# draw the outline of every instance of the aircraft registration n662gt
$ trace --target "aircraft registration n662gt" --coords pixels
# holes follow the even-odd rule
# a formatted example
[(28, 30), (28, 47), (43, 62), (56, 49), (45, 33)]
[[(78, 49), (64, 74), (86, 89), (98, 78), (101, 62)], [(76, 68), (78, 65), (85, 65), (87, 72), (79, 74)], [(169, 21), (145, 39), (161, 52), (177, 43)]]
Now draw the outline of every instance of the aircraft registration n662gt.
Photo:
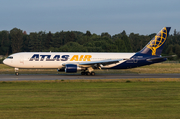
[(3, 63), (7, 65), (15, 68), (15, 74), (18, 75), (20, 74), (18, 72), (19, 68), (44, 68), (42, 69), (50, 68), (54, 68), (59, 70), (57, 71), (64, 71), (67, 73), (74, 73), (80, 70), (82, 75), (95, 75), (94, 69), (122, 69), (133, 68), (160, 62), (167, 60), (168, 57), (172, 57), (173, 56), (168, 56), (162, 57), (161, 54), (162, 51), (165, 43), (169, 34), (171, 27), (164, 27), (142, 50), (136, 53), (100, 53), (102, 52), (97, 53), (91, 52), (92, 53), (82, 52), (22, 52), (13, 54), (7, 57), (3, 62)]

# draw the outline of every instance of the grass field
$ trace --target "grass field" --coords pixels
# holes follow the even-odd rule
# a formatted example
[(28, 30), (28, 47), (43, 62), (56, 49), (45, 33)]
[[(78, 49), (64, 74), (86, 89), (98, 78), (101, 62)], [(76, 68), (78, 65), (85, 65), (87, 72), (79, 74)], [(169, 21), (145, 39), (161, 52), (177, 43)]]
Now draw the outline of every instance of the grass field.
[[(28, 81), (12, 81), (14, 82), (4, 81), (0, 82), (0, 119), (60, 119), (75, 118), (82, 119), (86, 118), (92, 119), (96, 118), (99, 119), (169, 119), (171, 118), (176, 119), (180, 118), (179, 109), (180, 111), (180, 78), (170, 78), (156, 79), (150, 78), (152, 79), (124, 79), (120, 80), (116, 79), (94, 80), (74, 80)], [(174, 64), (156, 64), (132, 69), (122, 70), (111, 70), (95, 71), (98, 73), (137, 73), (141, 74), (146, 73), (180, 73), (180, 64)], [(41, 74), (46, 73), (51, 74), (55, 74), (57, 73), (55, 69), (20, 69), (19, 73), (30, 74), (30, 73), (37, 74)], [(0, 74), (14, 74), (14, 69), (4, 65), (0, 64)]]
[(129, 81), (123, 82), (115, 80), (95, 80), (87, 81), (83, 80), (67, 81), (43, 81), (5, 82), (0, 82), (0, 118), (3, 119), (9, 118), (12, 119), (46, 119), (74, 118), (83, 119), (87, 118), (110, 119), (145, 119), (174, 119), (180, 118), (179, 109), (180, 111), (180, 83), (178, 78), (178, 81), (162, 81), (158, 82), (154, 81), (135, 81), (133, 82)]
[[(130, 69), (118, 70), (95, 70), (96, 73), (120, 73), (118, 74), (131, 73), (145, 74), (149, 73), (152, 74), (156, 73), (155, 74), (159, 73), (163, 74), (161, 73), (180, 73), (180, 63), (157, 63), (159, 64), (148, 65), (150, 66), (145, 66), (137, 68)], [(21, 69), (20, 68), (19, 73), (24, 74), (55, 74), (60, 73), (55, 69)], [(3, 64), (0, 64), (0, 74), (14, 74), (14, 68), (9, 67)], [(64, 72), (59, 72), (62, 73), (66, 73)]]

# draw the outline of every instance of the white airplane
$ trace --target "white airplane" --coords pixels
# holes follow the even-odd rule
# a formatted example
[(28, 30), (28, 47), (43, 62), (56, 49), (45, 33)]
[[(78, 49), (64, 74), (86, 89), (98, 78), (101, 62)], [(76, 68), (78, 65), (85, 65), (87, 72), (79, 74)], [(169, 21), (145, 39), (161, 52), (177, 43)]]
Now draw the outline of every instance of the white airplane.
[(20, 68), (26, 69), (24, 68), (36, 68), (34, 69), (43, 68), (41, 69), (51, 68), (58, 69), (58, 71), (64, 71), (67, 73), (74, 73), (80, 70), (82, 75), (95, 75), (94, 69), (125, 69), (138, 67), (155, 63), (160, 63), (158, 62), (166, 61), (168, 57), (172, 57), (173, 56), (168, 56), (162, 57), (161, 54), (164, 45), (166, 41), (170, 31), (171, 27), (164, 27), (144, 48), (140, 51), (136, 53), (104, 53), (98, 52), (100, 53), (88, 52), (90, 53), (84, 52), (22, 52), (13, 54), (7, 57), (3, 62), (5, 64), (11, 67), (15, 67), (15, 74), (18, 75), (20, 74), (18, 72)]

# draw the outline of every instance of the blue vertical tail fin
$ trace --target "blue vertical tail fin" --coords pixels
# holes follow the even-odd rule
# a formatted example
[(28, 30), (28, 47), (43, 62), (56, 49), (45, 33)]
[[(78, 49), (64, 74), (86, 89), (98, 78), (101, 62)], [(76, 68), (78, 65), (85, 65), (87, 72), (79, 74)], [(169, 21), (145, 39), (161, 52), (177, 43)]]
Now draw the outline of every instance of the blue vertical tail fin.
[(165, 43), (169, 34), (169, 32), (171, 28), (172, 27), (165, 27), (157, 34), (156, 35), (141, 51), (138, 52), (140, 53), (150, 55), (156, 56), (160, 56), (163, 49)]

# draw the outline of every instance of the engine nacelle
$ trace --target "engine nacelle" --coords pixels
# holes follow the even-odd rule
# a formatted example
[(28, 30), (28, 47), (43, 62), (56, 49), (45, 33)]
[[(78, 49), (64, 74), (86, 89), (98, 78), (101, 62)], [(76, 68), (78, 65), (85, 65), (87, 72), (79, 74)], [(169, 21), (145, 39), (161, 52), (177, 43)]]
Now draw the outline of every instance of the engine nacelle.
[(73, 64), (66, 64), (65, 71), (67, 73), (76, 73), (78, 68), (77, 65)]

